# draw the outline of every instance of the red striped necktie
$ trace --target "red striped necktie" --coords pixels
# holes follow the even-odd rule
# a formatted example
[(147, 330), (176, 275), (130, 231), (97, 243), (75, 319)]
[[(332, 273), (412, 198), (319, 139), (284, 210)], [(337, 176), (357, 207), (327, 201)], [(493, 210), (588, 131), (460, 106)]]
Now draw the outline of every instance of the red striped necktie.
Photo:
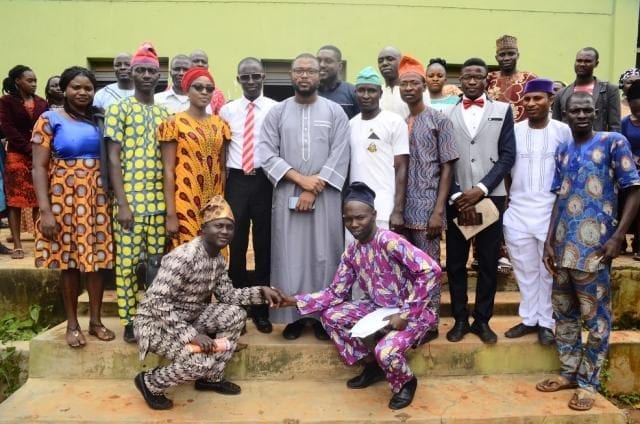
[(254, 168), (254, 111), (255, 105), (252, 101), (247, 106), (247, 114), (245, 122), (244, 135), (244, 139), (242, 155), (242, 168), (246, 175), (253, 172)]

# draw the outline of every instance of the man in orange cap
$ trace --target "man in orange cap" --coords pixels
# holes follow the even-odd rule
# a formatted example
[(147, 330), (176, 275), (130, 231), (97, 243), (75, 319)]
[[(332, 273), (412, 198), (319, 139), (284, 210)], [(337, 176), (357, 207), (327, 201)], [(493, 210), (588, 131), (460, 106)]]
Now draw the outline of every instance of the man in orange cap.
[[(385, 81), (382, 90), (382, 96), (380, 100), (380, 105), (381, 109), (393, 112), (405, 119), (409, 116), (409, 110), (405, 102), (401, 99), (399, 86), (399, 65), (402, 55), (399, 48), (389, 46), (382, 49), (378, 56), (378, 68)], [(428, 91), (423, 92), (424, 103), (429, 103), (429, 96)]]
[[(410, 114), (408, 118), (410, 151), (404, 217), (404, 225), (408, 232), (410, 241), (426, 253), (439, 264), (440, 260), (440, 244), (442, 233), (445, 227), (445, 207), (452, 182), (454, 165), (459, 155), (453, 135), (453, 124), (445, 115), (427, 106), (423, 99), (423, 94), (426, 90), (425, 68), (418, 60), (408, 55), (401, 57), (399, 68), (400, 95), (409, 108)], [(438, 337), (438, 331), (437, 326), (428, 332), (421, 342), (426, 342)], [(440, 285), (433, 295), (434, 308), (439, 309), (440, 299)]]
[(116, 254), (115, 276), (118, 307), (121, 324), (125, 326), (124, 339), (128, 342), (135, 342), (133, 331), (133, 318), (136, 312), (138, 289), (135, 272), (143, 252), (147, 257), (162, 254), (165, 244), (165, 202), (163, 188), (163, 167), (156, 132), (159, 124), (170, 115), (165, 108), (154, 104), (154, 91), (160, 77), (158, 57), (151, 43), (145, 42), (132, 57), (132, 71), (134, 83), (134, 95), (111, 105), (106, 113), (104, 136), (108, 143), (109, 174), (116, 201), (113, 214), (113, 230)]
[[(266, 304), (273, 306), (280, 303), (281, 298), (277, 291), (267, 286), (234, 289), (226, 271), (226, 261), (220, 252), (228, 245), (234, 234), (235, 220), (230, 205), (219, 195), (212, 198), (201, 211), (202, 223), (202, 235), (172, 251), (163, 258), (161, 267), (156, 278), (143, 297), (135, 321), (135, 331), (138, 338), (141, 361), (149, 351), (173, 361), (169, 365), (156, 367), (138, 374), (133, 380), (151, 409), (170, 409), (174, 403), (164, 396), (165, 389), (182, 383), (195, 380), (195, 390), (212, 391), (228, 395), (240, 394), (241, 387), (224, 379), (224, 368), (231, 357), (246, 321), (246, 312), (240, 305)], [(210, 335), (228, 339), (228, 343), (224, 351)], [(197, 345), (199, 352), (192, 352), (188, 344)], [(211, 304), (213, 295), (217, 301)]]

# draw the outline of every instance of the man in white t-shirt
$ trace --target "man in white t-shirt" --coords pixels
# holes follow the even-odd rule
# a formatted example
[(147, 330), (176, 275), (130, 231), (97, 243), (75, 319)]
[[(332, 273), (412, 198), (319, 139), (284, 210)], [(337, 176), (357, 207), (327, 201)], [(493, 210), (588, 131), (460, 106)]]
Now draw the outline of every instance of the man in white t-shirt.
[[(376, 193), (375, 208), (377, 212), (377, 227), (397, 231), (402, 230), (404, 225), (403, 215), (409, 157), (408, 129), (404, 120), (397, 113), (381, 110), (380, 103), (382, 92), (382, 79), (372, 67), (367, 67), (358, 74), (356, 81), (356, 99), (361, 112), (350, 120), (351, 136), (350, 182), (358, 181), (366, 183)], [(350, 237), (348, 233), (347, 243)]]
[(508, 330), (504, 335), (509, 338), (517, 338), (529, 333), (537, 332), (540, 344), (549, 345), (554, 342), (553, 328), (554, 324), (551, 297), (553, 277), (545, 268), (543, 261), (544, 245), (556, 195), (550, 191), (555, 169), (554, 155), (558, 145), (572, 139), (571, 130), (565, 123), (550, 119), (549, 114), (553, 92), (553, 81), (545, 79), (533, 79), (525, 85), (523, 97), (524, 110), (528, 119), (515, 125), (516, 151), (516, 160), (511, 172), (511, 180), (509, 196), (509, 206), (503, 217), (504, 236), (521, 294), (519, 312), (522, 322)]
[(102, 88), (96, 92), (93, 101), (93, 105), (106, 111), (110, 105), (130, 96), (134, 95), (134, 89), (131, 68), (132, 55), (128, 53), (120, 53), (114, 58), (113, 67), (117, 81)]

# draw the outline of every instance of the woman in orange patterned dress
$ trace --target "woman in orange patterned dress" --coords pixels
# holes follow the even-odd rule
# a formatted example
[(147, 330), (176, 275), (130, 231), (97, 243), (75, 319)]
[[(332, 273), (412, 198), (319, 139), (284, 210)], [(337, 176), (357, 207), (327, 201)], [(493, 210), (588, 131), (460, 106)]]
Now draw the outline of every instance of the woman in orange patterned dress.
[(91, 72), (82, 67), (71, 67), (62, 72), (59, 85), (65, 94), (64, 109), (45, 112), (35, 124), (32, 135), (33, 155), (33, 177), (40, 214), (36, 227), (35, 266), (61, 270), (61, 287), (67, 320), (66, 342), (73, 348), (82, 347), (87, 343), (78, 325), (77, 306), (81, 275), (85, 273), (90, 307), (89, 334), (103, 341), (114, 340), (115, 334), (101, 323), (101, 309), (104, 283), (102, 270), (112, 268), (113, 262), (111, 225), (108, 199), (100, 177), (100, 145), (102, 136), (98, 124), (98, 110), (92, 106), (96, 80)]
[(216, 115), (207, 115), (206, 108), (211, 100), (212, 93), (215, 88), (213, 77), (207, 70), (200, 68), (192, 68), (184, 76), (182, 82), (183, 91), (187, 93), (190, 103), (188, 110), (177, 114), (160, 124), (158, 131), (158, 139), (161, 145), (162, 157), (164, 168), (164, 187), (167, 212), (166, 226), (168, 236), (172, 238), (172, 245), (176, 247), (192, 240), (198, 235), (201, 227), (200, 209), (215, 195), (223, 195), (225, 175), (225, 144), (230, 138), (230, 130), (226, 122)]

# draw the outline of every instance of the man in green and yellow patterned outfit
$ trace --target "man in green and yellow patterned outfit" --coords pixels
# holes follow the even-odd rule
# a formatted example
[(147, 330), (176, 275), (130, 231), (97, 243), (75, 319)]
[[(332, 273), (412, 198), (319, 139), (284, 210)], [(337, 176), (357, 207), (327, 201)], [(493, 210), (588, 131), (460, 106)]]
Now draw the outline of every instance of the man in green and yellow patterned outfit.
[(158, 58), (151, 43), (144, 43), (132, 58), (132, 71), (135, 89), (134, 95), (110, 106), (105, 115), (105, 138), (108, 142), (109, 162), (109, 173), (115, 197), (113, 228), (116, 255), (115, 271), (119, 317), (125, 327), (124, 338), (126, 342), (135, 342), (132, 325), (138, 301), (138, 287), (135, 271), (143, 251), (148, 256), (162, 253), (165, 245), (165, 203), (163, 191), (163, 170), (159, 145), (156, 136), (158, 125), (170, 115), (166, 109), (153, 103), (154, 90), (160, 77)]

